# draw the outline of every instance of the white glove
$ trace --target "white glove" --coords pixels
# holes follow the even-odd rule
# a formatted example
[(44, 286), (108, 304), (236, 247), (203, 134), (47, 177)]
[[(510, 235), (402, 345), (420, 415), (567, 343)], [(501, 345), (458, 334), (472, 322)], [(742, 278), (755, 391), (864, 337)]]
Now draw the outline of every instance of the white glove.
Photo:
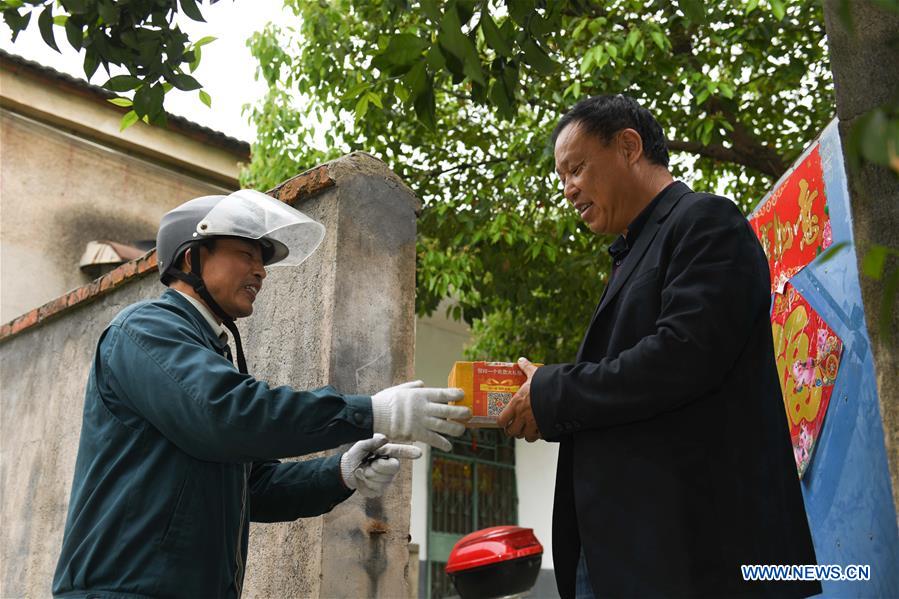
[(381, 434), (375, 434), (372, 438), (355, 443), (348, 451), (341, 456), (340, 469), (342, 480), (348, 488), (357, 490), (363, 497), (375, 497), (381, 495), (400, 470), (400, 459), (418, 459), (423, 454), (420, 448), (411, 445), (387, 444), (387, 438)]
[(373, 432), (383, 434), (393, 441), (415, 441), (422, 442), (445, 451), (451, 450), (452, 444), (439, 433), (459, 437), (465, 430), (464, 424), (450, 420), (468, 420), (471, 416), (471, 410), (464, 406), (448, 406), (446, 402), (463, 400), (464, 394), (461, 389), (451, 388), (424, 388), (421, 380), (401, 384), (381, 391), (372, 397), (373, 422)]

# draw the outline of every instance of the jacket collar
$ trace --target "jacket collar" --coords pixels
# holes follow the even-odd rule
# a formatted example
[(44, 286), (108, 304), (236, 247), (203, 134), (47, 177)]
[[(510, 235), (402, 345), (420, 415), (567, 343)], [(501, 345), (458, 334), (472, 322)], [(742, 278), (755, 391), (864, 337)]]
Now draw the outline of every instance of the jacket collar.
[(681, 198), (692, 191), (684, 182), (677, 181), (666, 189), (651, 213), (635, 244), (607, 286), (593, 319), (604, 309), (620, 290), (635, 268), (650, 245), (664, 220)]
[(215, 331), (211, 328), (210, 324), (198, 308), (191, 303), (186, 297), (177, 291), (169, 288), (165, 290), (161, 298), (162, 301), (179, 308), (183, 311), (185, 315), (196, 327), (208, 341), (210, 345), (220, 351), (227, 345), (227, 338), (223, 339), (218, 336)]

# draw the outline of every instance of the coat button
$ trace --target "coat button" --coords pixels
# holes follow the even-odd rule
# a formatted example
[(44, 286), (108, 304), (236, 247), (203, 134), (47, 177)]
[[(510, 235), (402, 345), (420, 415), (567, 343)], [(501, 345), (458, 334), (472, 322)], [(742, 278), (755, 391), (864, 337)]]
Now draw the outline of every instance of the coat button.
[(353, 414), (353, 420), (357, 425), (361, 425), (364, 421), (364, 417), (361, 413), (357, 412)]

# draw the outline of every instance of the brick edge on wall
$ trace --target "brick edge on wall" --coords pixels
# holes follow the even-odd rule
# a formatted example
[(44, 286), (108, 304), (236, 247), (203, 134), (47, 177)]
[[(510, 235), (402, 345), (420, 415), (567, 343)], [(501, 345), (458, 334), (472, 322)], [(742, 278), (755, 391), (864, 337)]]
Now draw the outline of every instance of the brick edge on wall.
[[(106, 295), (126, 282), (145, 276), (158, 268), (155, 248), (141, 257), (123, 264), (88, 284), (77, 288), (43, 305), (31, 310), (0, 326), (0, 343), (60, 315), (77, 306), (91, 302)], [(335, 181), (331, 178), (327, 163), (295, 176), (266, 193), (290, 205), (294, 205), (335, 185)]]

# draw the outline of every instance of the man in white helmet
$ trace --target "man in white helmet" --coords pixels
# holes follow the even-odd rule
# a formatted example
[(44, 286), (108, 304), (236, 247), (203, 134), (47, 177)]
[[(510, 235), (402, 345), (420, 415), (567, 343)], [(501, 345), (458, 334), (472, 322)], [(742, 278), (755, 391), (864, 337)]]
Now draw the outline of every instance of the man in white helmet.
[[(163, 216), (156, 242), (160, 279), (169, 287), (159, 299), (132, 304), (115, 317), (100, 338), (87, 385), (82, 429), (63, 543), (53, 583), (53, 594), (60, 597), (237, 597), (241, 594), (247, 550), (249, 521), (287, 521), (326, 513), (357, 490), (366, 497), (379, 496), (400, 469), (400, 460), (420, 457), (420, 449), (389, 441), (420, 441), (448, 450), (451, 444), (441, 435), (459, 436), (465, 428), (455, 420), (468, 418), (468, 408), (445, 405), (462, 397), (460, 389), (424, 389), (420, 380), (393, 387), (371, 396), (342, 394), (330, 386), (303, 392), (285, 386), (274, 388), (248, 374), (235, 319), (250, 315), (270, 264), (297, 265), (315, 251), (324, 235), (324, 228), (300, 212), (259, 192), (242, 190), (226, 196), (206, 196), (189, 201)], [(357, 441), (342, 455), (282, 464), (277, 459), (325, 450)], [(232, 363), (226, 327), (234, 338), (238, 365)]]

